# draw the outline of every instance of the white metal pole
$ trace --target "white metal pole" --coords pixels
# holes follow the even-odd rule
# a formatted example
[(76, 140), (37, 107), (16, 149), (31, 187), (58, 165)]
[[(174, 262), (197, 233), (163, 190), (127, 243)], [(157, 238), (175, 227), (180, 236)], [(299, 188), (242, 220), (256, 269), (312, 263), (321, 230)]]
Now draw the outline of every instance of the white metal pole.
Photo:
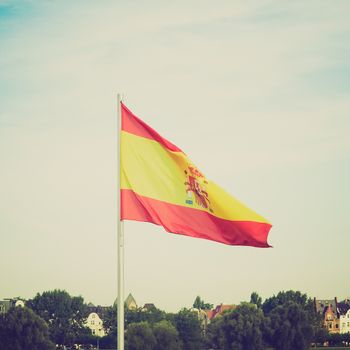
[(117, 222), (118, 240), (118, 319), (118, 350), (124, 350), (124, 231), (123, 222), (121, 219), (121, 153), (121, 103), (122, 99), (120, 94), (118, 94), (118, 157), (118, 162), (117, 197), (117, 212), (118, 218)]

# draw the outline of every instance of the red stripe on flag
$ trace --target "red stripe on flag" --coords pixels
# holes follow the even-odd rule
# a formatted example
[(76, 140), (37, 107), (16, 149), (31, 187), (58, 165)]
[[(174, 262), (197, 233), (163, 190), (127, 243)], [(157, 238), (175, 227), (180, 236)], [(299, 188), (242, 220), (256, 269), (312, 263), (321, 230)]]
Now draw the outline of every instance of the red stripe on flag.
[(179, 152), (183, 152), (178, 147), (158, 134), (157, 132), (137, 117), (123, 104), (121, 104), (122, 118), (122, 124), (121, 126), (122, 130), (138, 136), (147, 138), (158, 142), (168, 149), (172, 151)]
[(219, 218), (207, 212), (183, 206), (171, 204), (139, 195), (130, 190), (121, 189), (121, 219), (148, 222), (163, 226), (167, 232), (215, 241), (230, 245), (237, 245), (259, 247), (265, 248), (270, 247), (267, 242), (267, 238), (271, 225), (264, 223), (245, 221), (232, 221)]

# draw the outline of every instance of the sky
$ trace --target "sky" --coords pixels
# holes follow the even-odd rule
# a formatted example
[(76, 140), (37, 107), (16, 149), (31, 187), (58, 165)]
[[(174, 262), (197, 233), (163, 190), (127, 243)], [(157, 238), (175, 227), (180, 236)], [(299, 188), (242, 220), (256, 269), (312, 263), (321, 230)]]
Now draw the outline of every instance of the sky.
[(139, 305), (150, 302), (167, 311), (177, 311), (183, 307), (191, 307), (197, 294), (207, 302), (236, 304), (249, 300), (251, 292), (256, 291), (265, 299), (283, 290), (299, 290), (311, 297), (326, 299), (337, 296), (340, 300), (350, 296), (349, 266), (350, 228), (350, 138), (350, 2), (346, 0), (302, 1), (282, 1), (272, 0), (232, 1), (180, 0), (175, 2), (155, 1), (60, 1), (38, 0), (0, 1), (0, 299), (19, 296), (27, 299), (46, 290), (63, 289), (97, 305), (111, 305), (117, 297), (117, 238), (116, 234), (117, 162), (117, 93), (123, 93), (125, 103), (135, 114), (184, 151), (204, 174), (271, 222), (273, 226), (268, 239), (273, 248), (265, 249), (231, 246), (167, 233), (160, 227), (145, 223), (125, 222), (125, 294), (132, 293)]

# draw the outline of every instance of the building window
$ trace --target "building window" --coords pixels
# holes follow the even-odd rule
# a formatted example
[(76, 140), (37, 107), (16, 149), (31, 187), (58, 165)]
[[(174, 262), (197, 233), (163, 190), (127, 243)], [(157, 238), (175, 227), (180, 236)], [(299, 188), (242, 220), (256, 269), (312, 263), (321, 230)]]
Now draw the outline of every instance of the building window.
[(339, 326), (340, 325), (336, 324), (336, 328), (339, 328)]
[(92, 318), (95, 318), (95, 314), (92, 314)]

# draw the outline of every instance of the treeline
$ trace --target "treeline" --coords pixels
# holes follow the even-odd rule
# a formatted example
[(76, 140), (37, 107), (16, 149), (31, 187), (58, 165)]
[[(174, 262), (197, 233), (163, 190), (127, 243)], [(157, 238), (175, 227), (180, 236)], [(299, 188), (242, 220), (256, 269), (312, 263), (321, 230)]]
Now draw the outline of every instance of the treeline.
[[(204, 320), (198, 317), (199, 313), (184, 308), (177, 313), (167, 313), (154, 307), (147, 309), (129, 310), (125, 307), (125, 349), (130, 350), (188, 350), (211, 349), (229, 350), (233, 349), (244, 350), (274, 349), (279, 350), (309, 349), (312, 344), (322, 344), (326, 341), (336, 344), (346, 341), (350, 342), (349, 335), (329, 335), (323, 327), (321, 316), (316, 313), (312, 300), (305, 294), (295, 291), (288, 291), (279, 293), (263, 302), (261, 296), (253, 292), (249, 302), (245, 302), (215, 318), (207, 326)], [(26, 308), (12, 308), (6, 313), (0, 316), (0, 350), (54, 350), (55, 344), (68, 345), (79, 344), (96, 345), (98, 340), (101, 349), (116, 348), (117, 338), (117, 311), (116, 306), (106, 309), (102, 318), (107, 335), (101, 338), (94, 337), (89, 329), (84, 326), (89, 310), (82, 297), (72, 297), (65, 291), (55, 290), (38, 294), (26, 303)], [(197, 297), (193, 305), (198, 309), (205, 308), (211, 305)]]

